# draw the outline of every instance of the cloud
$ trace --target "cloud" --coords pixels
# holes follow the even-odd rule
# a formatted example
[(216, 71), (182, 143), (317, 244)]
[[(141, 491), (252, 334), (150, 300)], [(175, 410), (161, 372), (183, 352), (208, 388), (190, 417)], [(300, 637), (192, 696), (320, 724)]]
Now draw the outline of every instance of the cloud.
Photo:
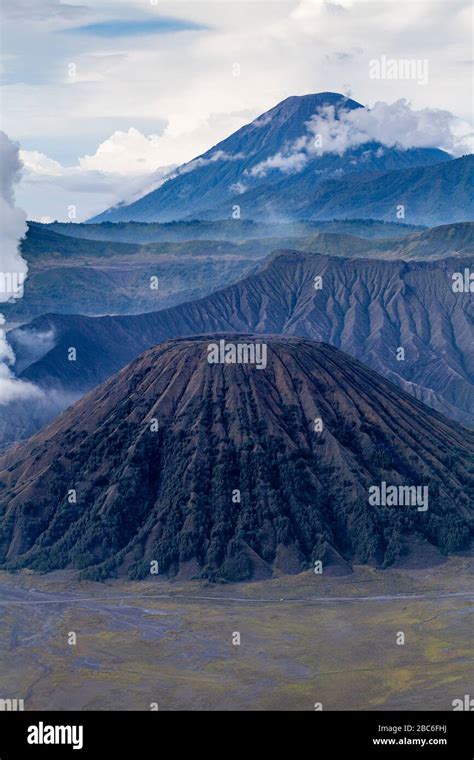
[[(25, 213), (15, 205), (15, 186), (20, 178), (22, 167), (19, 155), (19, 146), (8, 138), (4, 132), (0, 132), (0, 164), (2, 168), (0, 188), (0, 302), (4, 303), (23, 296), (23, 285), (27, 272), (27, 262), (23, 259), (19, 250), (19, 244), (27, 230)], [(0, 313), (0, 405), (5, 405), (20, 399), (34, 398), (39, 399), (43, 396), (43, 392), (31, 383), (22, 381), (15, 377), (12, 367), (15, 362), (15, 355), (6, 338), (4, 315)]]
[[(243, 153), (229, 154), (220, 150), (215, 152), (206, 158), (198, 157), (178, 167), (160, 165), (160, 160), (167, 152), (166, 145), (169, 138), (165, 135), (145, 135), (135, 128), (131, 128), (126, 131), (117, 131), (99, 145), (94, 154), (80, 157), (76, 165), (68, 167), (38, 151), (21, 150), (21, 157), (24, 167), (23, 186), (48, 186), (71, 193), (95, 194), (101, 196), (108, 193), (108, 206), (114, 206), (120, 203), (130, 203), (158, 187), (169, 179), (191, 172), (200, 167), (220, 161), (233, 161), (243, 158)], [(80, 214), (83, 219), (93, 215), (93, 212)], [(70, 205), (80, 205), (75, 198)], [(40, 217), (51, 215), (43, 213)]]
[(311, 132), (316, 135), (321, 128), (326, 130), (329, 148), (339, 152), (366, 142), (375, 141), (387, 147), (398, 147), (404, 149), (423, 147), (436, 147), (457, 155), (465, 153), (469, 148), (467, 142), (472, 134), (467, 124), (461, 137), (455, 133), (460, 121), (446, 110), (427, 108), (415, 110), (406, 99), (400, 99), (394, 103), (378, 102), (371, 108), (363, 108), (343, 113), (337, 121), (332, 113), (313, 117), (309, 126)]
[(173, 33), (173, 32), (202, 30), (206, 27), (184, 19), (160, 16), (162, 17), (151, 17), (139, 20), (130, 20), (124, 19), (114, 20), (110, 20), (89, 24), (77, 27), (71, 27), (65, 30), (68, 33), (91, 35), (108, 38), (138, 36)]
[(371, 108), (364, 107), (351, 110), (337, 110), (332, 106), (323, 107), (306, 122), (306, 132), (287, 146), (284, 152), (279, 152), (251, 168), (247, 173), (256, 177), (264, 177), (272, 168), (286, 173), (299, 172), (313, 159), (328, 153), (343, 154), (348, 150), (373, 142), (389, 148), (405, 149), (426, 147), (440, 148), (454, 155), (462, 155), (474, 149), (473, 132), (469, 126), (445, 110), (428, 108), (415, 110), (407, 100), (401, 99), (393, 103), (378, 102)]
[(160, 168), (161, 154), (160, 144), (161, 136), (153, 134), (146, 136), (132, 126), (128, 131), (116, 131), (105, 141), (100, 144), (93, 155), (87, 155), (79, 159), (78, 164), (79, 168), (87, 171), (94, 170), (107, 173), (128, 175), (139, 174), (155, 171)]
[(23, 284), (27, 271), (27, 263), (22, 257), (18, 247), (19, 240), (25, 235), (27, 230), (25, 213), (15, 205), (15, 196), (14, 189), (20, 178), (22, 165), (19, 156), (19, 146), (10, 140), (4, 132), (0, 131), (0, 164), (2, 168), (0, 183), (0, 302), (7, 302), (15, 298), (21, 298), (23, 294)]
[(74, 19), (86, 13), (88, 9), (87, 6), (63, 3), (58, 0), (30, 0), (2, 0), (2, 14), (5, 19), (22, 20), (27, 22), (37, 20), (50, 20), (51, 18), (70, 19)]
[(289, 152), (286, 156), (279, 152), (259, 163), (250, 169), (247, 173), (252, 176), (257, 177), (264, 177), (272, 169), (276, 169), (286, 174), (297, 173), (303, 169), (308, 160), (308, 156), (305, 152)]
[[(27, 270), (27, 264), (19, 251), (19, 243), (27, 230), (25, 213), (15, 206), (15, 186), (19, 180), (21, 172), (21, 164), (18, 145), (10, 140), (4, 132), (0, 132), (0, 164), (2, 168), (0, 188), (0, 302), (7, 302), (15, 298), (21, 298), (23, 294), (23, 285)], [(4, 328), (5, 320), (3, 314), (0, 314), (0, 404), (6, 404), (15, 398), (24, 398), (40, 394), (30, 383), (24, 383), (16, 379), (10, 367), (15, 362), (15, 355), (7, 340)]]
[(93, 154), (79, 157), (76, 166), (67, 167), (39, 151), (31, 150), (22, 150), (20, 154), (27, 176), (35, 175), (53, 177), (62, 177), (68, 174), (70, 175), (93, 172), (115, 175), (129, 176), (140, 175), (160, 169), (160, 164), (163, 153), (161, 145), (162, 137), (154, 134), (146, 135), (132, 127), (125, 131), (117, 130), (108, 138), (101, 143)]
[[(105, 199), (110, 206), (123, 201), (131, 202), (159, 185), (175, 167), (171, 166), (159, 167), (159, 161), (162, 154), (160, 147), (160, 138), (156, 135), (144, 135), (138, 129), (131, 128), (127, 131), (117, 131), (99, 145), (94, 154), (81, 156), (75, 166), (66, 166), (38, 151), (21, 150), (21, 156), (24, 167), (22, 186), (23, 191), (46, 186), (62, 194), (65, 204), (64, 208), (76, 206), (80, 218), (84, 219), (101, 210)], [(97, 199), (85, 207), (78, 195)], [(47, 212), (35, 216), (44, 217), (52, 217)]]
[(32, 330), (27, 326), (15, 331), (15, 346), (21, 358), (16, 362), (13, 349), (6, 339), (3, 315), (0, 315), (0, 408), (2, 424), (0, 428), (0, 441), (4, 446), (16, 441), (20, 437), (27, 437), (34, 434), (40, 428), (47, 424), (63, 410), (78, 399), (81, 394), (49, 388), (42, 388), (32, 382), (20, 379), (17, 375), (32, 363), (38, 360), (55, 346), (55, 330), (38, 331)]
[(39, 151), (34, 151), (22, 150), (20, 153), (22, 163), (27, 175), (30, 173), (35, 175), (56, 176), (61, 176), (64, 169), (59, 162), (55, 161)]
[(6, 335), (3, 326), (5, 322), (4, 316), (0, 313), (0, 406), (4, 406), (9, 404), (13, 401), (34, 398), (41, 399), (44, 395), (43, 391), (32, 383), (23, 381), (17, 378), (14, 374), (11, 368), (15, 361), (15, 356), (13, 351), (6, 339)]
[[(27, 367), (40, 359), (54, 347), (56, 342), (56, 335), (53, 328), (41, 331), (37, 330), (33, 330), (25, 326), (15, 332), (15, 348), (21, 357), (15, 361), (15, 369), (18, 375)], [(10, 359), (13, 359), (13, 351)]]

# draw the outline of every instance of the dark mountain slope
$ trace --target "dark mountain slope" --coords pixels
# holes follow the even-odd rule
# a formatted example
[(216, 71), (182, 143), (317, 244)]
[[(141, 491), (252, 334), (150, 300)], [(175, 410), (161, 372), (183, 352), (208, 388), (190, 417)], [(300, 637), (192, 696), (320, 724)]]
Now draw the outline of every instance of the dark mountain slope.
[(317, 188), (311, 201), (301, 205), (296, 215), (324, 219), (332, 216), (365, 217), (392, 220), (396, 217), (397, 207), (402, 203), (405, 208), (405, 221), (416, 224), (437, 225), (474, 220), (474, 197), (472, 191), (474, 184), (474, 156), (470, 155), (451, 161), (429, 166), (420, 166), (386, 173), (376, 176), (357, 177), (353, 175)]
[[(466, 425), (474, 425), (474, 373), (472, 299), (468, 292), (453, 293), (452, 274), (474, 264), (470, 258), (448, 259), (431, 262), (410, 262), (331, 258), (309, 253), (281, 252), (266, 260), (258, 272), (205, 298), (159, 312), (125, 317), (90, 318), (77, 316), (46, 315), (23, 327), (11, 331), (8, 336), (22, 369), (21, 376), (45, 387), (84, 392), (117, 371), (146, 348), (173, 337), (212, 332), (233, 331), (298, 335), (329, 343), (347, 352), (428, 404)], [(41, 334), (54, 333), (55, 346), (27, 366), (30, 346)], [(68, 347), (77, 347), (77, 361), (68, 361)], [(314, 290), (315, 276), (322, 276), (322, 290)], [(405, 360), (397, 360), (398, 347), (405, 349)]]
[[(0, 560), (5, 568), (30, 567), (46, 571), (71, 565), (96, 578), (127, 571), (132, 578), (149, 575), (151, 562), (156, 561), (161, 573), (235, 580), (271, 575), (272, 569), (296, 573), (315, 561), (352, 561), (388, 564), (400, 555), (406, 535), (420, 535), (445, 552), (467, 547), (474, 527), (473, 477), (469, 470), (474, 447), (473, 434), (449, 422), (337, 349), (300, 339), (229, 334), (228, 342), (265, 342), (268, 350), (266, 367), (259, 369), (253, 364), (208, 364), (208, 346), (223, 335), (176, 340), (149, 350), (58, 418), (49, 428), (0, 457), (1, 506)], [(382, 482), (399, 486), (427, 486), (428, 502), (402, 506), (370, 506), (369, 488)], [(315, 417), (323, 419), (323, 432), (314, 432)], [(72, 488), (77, 500), (67, 500)]]
[[(371, 171), (354, 172), (326, 180), (305, 174), (293, 180), (285, 178), (268, 189), (262, 187), (251, 189), (238, 197), (242, 215), (260, 219), (270, 215), (277, 219), (291, 219), (376, 218), (388, 221), (396, 221), (399, 205), (405, 206), (404, 222), (432, 226), (474, 220), (474, 199), (472, 191), (474, 183), (474, 156), (470, 155), (453, 160), (436, 163), (419, 160), (417, 165), (385, 171), (376, 167)], [(220, 206), (201, 213), (203, 219), (223, 216), (228, 208), (224, 199)]]

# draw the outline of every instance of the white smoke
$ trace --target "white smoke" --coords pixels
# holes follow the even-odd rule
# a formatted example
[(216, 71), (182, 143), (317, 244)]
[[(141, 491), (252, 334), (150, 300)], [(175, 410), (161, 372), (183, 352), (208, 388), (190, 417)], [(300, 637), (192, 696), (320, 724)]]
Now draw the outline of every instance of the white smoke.
[[(22, 258), (19, 245), (27, 230), (26, 215), (22, 210), (16, 207), (14, 189), (21, 176), (21, 162), (19, 156), (19, 146), (10, 140), (4, 132), (0, 131), (0, 298), (0, 304), (23, 297), (23, 285), (27, 272), (27, 262)], [(15, 361), (15, 355), (6, 338), (4, 315), (0, 313), (0, 404), (5, 405), (13, 400), (42, 396), (42, 391), (32, 384), (16, 378), (11, 368)]]
[(40, 399), (44, 396), (43, 391), (32, 383), (23, 381), (16, 378), (11, 368), (15, 362), (15, 356), (11, 347), (7, 342), (4, 329), (2, 329), (5, 322), (4, 314), (0, 314), (0, 406), (10, 404), (12, 401), (35, 398)]
[(337, 110), (332, 106), (323, 107), (306, 122), (306, 133), (294, 141), (281, 151), (252, 167), (247, 174), (258, 177), (264, 176), (272, 169), (277, 169), (285, 173), (296, 173), (302, 170), (311, 159), (329, 153), (343, 155), (347, 150), (356, 148), (367, 143), (376, 142), (388, 148), (408, 149), (413, 148), (439, 148), (457, 156), (471, 152), (473, 147), (473, 135), (469, 127), (446, 110), (427, 108), (415, 111), (407, 100), (401, 99), (392, 104), (378, 102), (370, 109), (366, 107), (349, 110)]
[(19, 146), (10, 140), (4, 132), (0, 131), (0, 220), (1, 224), (0, 241), (0, 302), (6, 302), (16, 298), (21, 298), (23, 294), (23, 284), (27, 271), (27, 262), (23, 259), (19, 250), (19, 242), (27, 231), (26, 214), (20, 209), (15, 206), (14, 187), (21, 177), (21, 162), (19, 156)]

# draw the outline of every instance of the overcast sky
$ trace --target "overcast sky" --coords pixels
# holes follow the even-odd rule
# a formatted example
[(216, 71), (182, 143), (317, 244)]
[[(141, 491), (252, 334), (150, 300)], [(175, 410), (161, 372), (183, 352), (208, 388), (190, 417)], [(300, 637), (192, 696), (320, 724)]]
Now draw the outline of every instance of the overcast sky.
[[(293, 2), (258, 0), (199, 2), (140, 0), (93, 0), (75, 5), (52, 0), (2, 0), (2, 129), (20, 145), (24, 168), (16, 199), (31, 218), (67, 219), (69, 205), (76, 206), (79, 221), (122, 199), (131, 197), (151, 186), (163, 168), (190, 160), (286, 97), (327, 90), (346, 93), (367, 106), (407, 98), (414, 109), (437, 108), (448, 110), (462, 122), (472, 122), (472, 12), (470, 0), (368, 0), (297, 0)], [(382, 57), (427, 59), (429, 75), (426, 85), (414, 80), (370, 79), (368, 61)]]

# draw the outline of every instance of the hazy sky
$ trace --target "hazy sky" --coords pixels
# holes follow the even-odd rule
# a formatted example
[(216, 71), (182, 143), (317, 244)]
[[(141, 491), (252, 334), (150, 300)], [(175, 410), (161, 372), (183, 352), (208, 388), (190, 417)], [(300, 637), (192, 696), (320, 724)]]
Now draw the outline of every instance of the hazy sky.
[[(190, 160), (289, 95), (328, 90), (345, 93), (367, 105), (407, 98), (415, 109), (436, 108), (447, 110), (466, 122), (472, 122), (472, 12), (470, 0), (368, 0), (302, 0), (274, 2), (267, 0), (219, 0), (215, 2), (144, 0), (93, 0), (75, 5), (52, 0), (1, 0), (3, 21), (2, 46), (2, 129), (21, 145), (24, 170), (16, 198), (30, 218), (67, 218), (68, 206), (75, 205), (79, 221), (154, 184), (158, 169)], [(369, 60), (387, 58), (412, 58), (428, 61), (428, 81), (369, 78)]]

